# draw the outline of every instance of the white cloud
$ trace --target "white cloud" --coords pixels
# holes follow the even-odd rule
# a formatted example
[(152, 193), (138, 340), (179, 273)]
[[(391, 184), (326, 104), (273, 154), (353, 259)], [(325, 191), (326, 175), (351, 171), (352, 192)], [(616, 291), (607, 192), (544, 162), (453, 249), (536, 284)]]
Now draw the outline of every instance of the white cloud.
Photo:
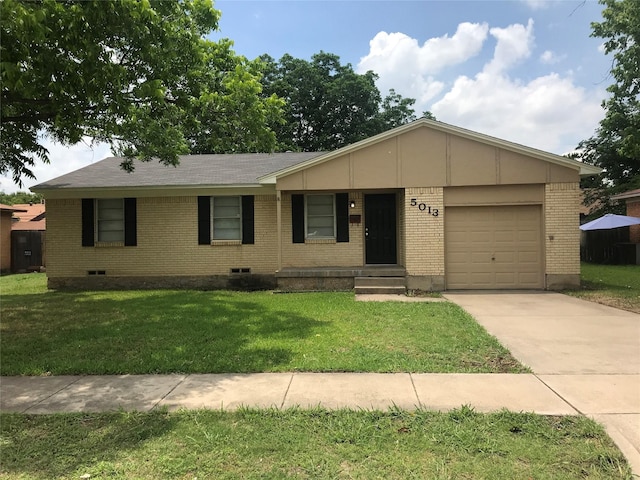
[(379, 32), (370, 42), (370, 53), (361, 59), (358, 66), (360, 71), (372, 70), (381, 74), (396, 70), (400, 67), (407, 67), (415, 69), (424, 74), (434, 74), (446, 67), (461, 63), (478, 54), (487, 35), (488, 27), (486, 23), (480, 24), (474, 24), (465, 22), (458, 25), (456, 32), (452, 37), (445, 35), (427, 40), (421, 47), (418, 41), (402, 33), (395, 33)]
[(529, 57), (531, 53), (534, 43), (533, 24), (533, 20), (529, 19), (527, 26), (520, 24), (511, 25), (505, 28), (491, 28), (490, 33), (497, 41), (493, 58), (485, 67), (485, 71), (489, 72), (498, 73)]
[(518, 143), (561, 154), (573, 149), (579, 141), (591, 135), (602, 115), (599, 100), (588, 94), (583, 88), (576, 86), (570, 78), (563, 78), (554, 73), (537, 78), (527, 83), (505, 76), (481, 72), (473, 78), (459, 77), (452, 88), (441, 100), (433, 105), (431, 110), (440, 120)]
[(461, 23), (452, 37), (445, 35), (427, 40), (421, 47), (417, 40), (402, 33), (379, 32), (369, 43), (369, 53), (361, 59), (356, 70), (361, 73), (371, 69), (380, 76), (378, 86), (383, 95), (391, 88), (406, 96), (418, 99), (416, 104), (423, 104), (440, 94), (444, 87), (444, 83), (435, 79), (434, 75), (446, 68), (463, 63), (474, 56), (478, 55), (487, 36), (488, 28), (487, 24)]
[(550, 65), (559, 63), (565, 59), (567, 55), (559, 55), (554, 52), (550, 50), (545, 50), (540, 56), (540, 61), (544, 64)]
[(539, 10), (547, 8), (549, 5), (549, 0), (525, 0), (525, 3), (533, 10)]
[(24, 178), (22, 187), (17, 185), (10, 176), (0, 176), (0, 191), (7, 193), (13, 193), (19, 191), (27, 191), (32, 186), (65, 174), (83, 167), (107, 157), (111, 155), (109, 144), (99, 143), (101, 144), (91, 145), (90, 140), (86, 139), (81, 143), (71, 146), (66, 146), (44, 139), (43, 142), (44, 147), (48, 149), (50, 162), (48, 165), (37, 160), (36, 166), (31, 169), (36, 176), (36, 180)]

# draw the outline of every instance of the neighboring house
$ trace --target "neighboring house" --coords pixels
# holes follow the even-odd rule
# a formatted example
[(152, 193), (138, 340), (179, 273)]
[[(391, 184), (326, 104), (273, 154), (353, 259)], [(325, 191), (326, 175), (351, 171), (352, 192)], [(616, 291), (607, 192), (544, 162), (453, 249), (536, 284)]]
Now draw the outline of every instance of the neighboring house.
[[(612, 200), (624, 201), (626, 204), (626, 216), (640, 217), (640, 188), (635, 190), (629, 191), (611, 197)], [(629, 227), (630, 243), (640, 243), (640, 225), (634, 225)]]
[(131, 175), (119, 169), (121, 159), (110, 158), (32, 188), (45, 196), (47, 204), (47, 272), (51, 288), (104, 288), (182, 286), (205, 288), (266, 286), (289, 290), (342, 289), (383, 281), (372, 277), (388, 277), (409, 289), (430, 290), (457, 289), (556, 289), (579, 285), (579, 176), (600, 173), (600, 168), (435, 121), (422, 119), (332, 152), (184, 156), (176, 169), (155, 162), (139, 163)]
[(46, 230), (46, 209), (44, 203), (30, 203), (26, 204), (16, 204), (12, 206), (15, 208), (19, 208), (21, 210), (14, 214), (13, 219), (14, 221), (12, 229), (15, 230)]
[(44, 269), (46, 263), (45, 254), (46, 220), (45, 203), (31, 203), (27, 204), (17, 204), (13, 206), (22, 210), (14, 214), (13, 221), (11, 228), (12, 246), (12, 271), (19, 272), (39, 271)]
[(21, 210), (15, 206), (11, 206), (3, 204), (0, 204), (0, 272), (6, 272), (11, 270), (11, 257), (12, 253), (11, 246), (11, 241), (12, 217), (15, 212), (21, 212)]

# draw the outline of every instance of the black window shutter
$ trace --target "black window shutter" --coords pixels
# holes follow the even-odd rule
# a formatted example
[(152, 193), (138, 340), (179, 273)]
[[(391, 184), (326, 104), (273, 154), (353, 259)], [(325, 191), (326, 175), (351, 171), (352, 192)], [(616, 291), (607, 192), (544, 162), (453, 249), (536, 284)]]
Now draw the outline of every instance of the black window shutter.
[(209, 196), (198, 196), (198, 244), (203, 245), (207, 245), (211, 244), (211, 201)]
[(88, 199), (82, 199), (81, 208), (81, 216), (82, 224), (81, 228), (82, 234), (82, 247), (88, 246), (93, 247), (95, 243), (94, 215), (94, 199)]
[(305, 238), (304, 225), (304, 195), (300, 194), (293, 194), (291, 197), (292, 223), (292, 239), (293, 243), (304, 243)]
[(124, 242), (125, 246), (137, 246), (137, 203), (136, 198), (124, 198)]
[(242, 205), (242, 244), (254, 244), (254, 196), (250, 195), (241, 197)]
[(335, 198), (336, 204), (336, 242), (349, 242), (349, 210), (348, 193), (337, 193)]

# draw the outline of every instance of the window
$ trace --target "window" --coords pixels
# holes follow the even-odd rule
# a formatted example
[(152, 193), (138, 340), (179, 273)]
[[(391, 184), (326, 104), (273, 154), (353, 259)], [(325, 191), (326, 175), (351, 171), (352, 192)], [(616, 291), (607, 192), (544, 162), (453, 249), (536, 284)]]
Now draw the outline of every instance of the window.
[(335, 208), (334, 195), (306, 195), (306, 236), (309, 238), (335, 238)]
[(81, 203), (81, 230), (83, 247), (93, 247), (100, 243), (122, 243), (126, 246), (137, 246), (137, 198), (104, 199), (82, 198)]
[(241, 197), (237, 196), (224, 196), (220, 197), (212, 197), (212, 240), (242, 240), (242, 216)]
[(211, 245), (212, 240), (241, 240), (241, 244), (254, 244), (254, 196), (250, 195), (230, 197), (221, 197), (199, 196), (197, 200), (197, 215), (198, 219), (197, 232), (198, 245)]
[(96, 203), (97, 219), (96, 223), (97, 237), (97, 242), (124, 242), (125, 238), (124, 217), (124, 201), (121, 197), (120, 199), (97, 199)]

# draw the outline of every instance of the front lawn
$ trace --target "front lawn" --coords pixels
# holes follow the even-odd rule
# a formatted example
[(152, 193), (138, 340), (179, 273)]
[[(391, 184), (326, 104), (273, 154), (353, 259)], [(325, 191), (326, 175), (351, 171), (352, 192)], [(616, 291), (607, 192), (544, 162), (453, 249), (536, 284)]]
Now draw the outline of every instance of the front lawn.
[(38, 415), (0, 415), (0, 440), (2, 447), (1, 477), (7, 479), (76, 479), (80, 478), (149, 479), (436, 479), (608, 479), (632, 479), (627, 462), (598, 424), (584, 417), (544, 417), (532, 414), (501, 412), (483, 415), (464, 407), (447, 413), (416, 411), (285, 410), (196, 411), (137, 413)]
[(640, 313), (640, 265), (606, 265), (582, 263), (581, 268), (581, 289), (567, 292), (573, 296), (638, 313)]
[(233, 373), (299, 371), (402, 372), (522, 372), (527, 371), (500, 344), (459, 307), (451, 303), (355, 302), (352, 293), (275, 294), (270, 292), (243, 293), (223, 291), (172, 290), (93, 292), (54, 292), (45, 290), (46, 278), (41, 273), (0, 277), (0, 374), (7, 375), (194, 373)]

